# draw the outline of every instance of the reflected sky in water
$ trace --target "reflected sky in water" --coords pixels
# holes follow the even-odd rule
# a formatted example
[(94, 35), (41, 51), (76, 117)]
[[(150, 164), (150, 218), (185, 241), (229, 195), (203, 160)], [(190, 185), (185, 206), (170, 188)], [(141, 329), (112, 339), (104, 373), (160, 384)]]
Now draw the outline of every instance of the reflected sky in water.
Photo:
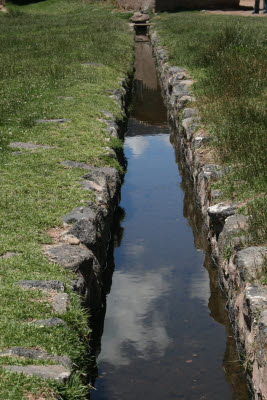
[[(106, 316), (102, 335), (103, 319), (100, 325), (100, 334), (95, 355), (99, 353), (101, 341), (101, 351), (97, 361), (99, 376), (94, 384), (97, 391), (91, 391), (91, 400), (248, 400), (247, 390), (239, 369), (233, 336), (225, 308), (225, 300), (218, 285), (216, 269), (212, 263), (201, 216), (196, 206), (191, 183), (185, 175), (180, 163), (180, 175), (176, 163), (179, 159), (178, 151), (174, 151), (169, 139), (169, 131), (166, 125), (166, 110), (160, 96), (158, 83), (149, 81), (149, 85), (141, 82), (148, 74), (143, 61), (152, 54), (148, 44), (143, 48), (137, 48), (137, 57), (142, 67), (139, 72), (138, 91), (134, 99), (134, 118), (130, 119), (125, 144), (125, 155), (128, 161), (127, 172), (122, 190), (121, 206), (125, 212), (125, 217), (121, 224), (119, 237), (123, 236), (119, 246), (114, 249), (115, 270), (110, 293), (108, 288)], [(154, 67), (150, 59), (148, 64), (149, 70)], [(156, 78), (155, 71), (148, 76)]]

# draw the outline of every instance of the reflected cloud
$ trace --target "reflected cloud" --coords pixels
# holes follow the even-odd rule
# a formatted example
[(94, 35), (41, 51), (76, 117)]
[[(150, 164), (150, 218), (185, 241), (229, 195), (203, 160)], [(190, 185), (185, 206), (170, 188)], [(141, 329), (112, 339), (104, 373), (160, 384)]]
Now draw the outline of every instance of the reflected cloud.
[(169, 285), (166, 279), (170, 273), (170, 269), (165, 268), (158, 272), (149, 272), (141, 276), (130, 273), (115, 272), (114, 275), (112, 292), (108, 299), (108, 312), (106, 316), (104, 336), (107, 338), (102, 341), (103, 345), (100, 357), (100, 361), (105, 361), (117, 366), (122, 365), (128, 365), (130, 362), (129, 352), (124, 351), (125, 347), (131, 345), (140, 357), (148, 359), (151, 351), (156, 351), (158, 355), (163, 355), (165, 350), (171, 341), (164, 326), (164, 322), (163, 317), (153, 304), (154, 301), (169, 291)]
[(209, 278), (207, 270), (203, 267), (201, 271), (198, 273), (194, 275), (194, 279), (191, 283), (190, 292), (190, 297), (194, 299), (198, 299), (201, 300), (204, 305), (208, 307), (209, 300), (210, 296), (210, 287)]
[(167, 147), (172, 147), (172, 144), (170, 142), (170, 136), (168, 135), (160, 135), (160, 139), (166, 146)]
[(126, 138), (125, 143), (125, 147), (127, 147), (131, 149), (132, 153), (134, 158), (137, 158), (141, 156), (149, 145), (149, 141), (143, 136), (133, 136), (135, 137)]

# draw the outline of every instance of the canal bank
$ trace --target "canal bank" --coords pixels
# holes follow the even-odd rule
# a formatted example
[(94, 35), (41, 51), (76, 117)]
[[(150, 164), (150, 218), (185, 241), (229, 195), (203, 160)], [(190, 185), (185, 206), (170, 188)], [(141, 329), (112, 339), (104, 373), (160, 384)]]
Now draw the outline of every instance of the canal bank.
[[(247, 387), (239, 364), (233, 334), (225, 309), (225, 301), (217, 280), (217, 271), (213, 263), (204, 223), (194, 198), (193, 186), (181, 163), (179, 150), (174, 151), (170, 143), (170, 132), (167, 125), (167, 111), (161, 96), (150, 43), (136, 43), (136, 78), (134, 83), (135, 91), (131, 115), (125, 142), (125, 153), (128, 165), (122, 192), (121, 209), (113, 236), (114, 240), (114, 252), (111, 256), (104, 275), (104, 290), (106, 295), (103, 308), (92, 319), (91, 353), (99, 367), (91, 370), (91, 383), (96, 390), (91, 390), (91, 398), (96, 400), (113, 399), (214, 399), (249, 399)], [(176, 160), (179, 164), (180, 174), (178, 174)]]
[(220, 202), (220, 191), (212, 190), (211, 183), (221, 178), (228, 170), (211, 161), (210, 148), (206, 145), (211, 139), (201, 124), (197, 109), (193, 107), (195, 99), (191, 89), (193, 81), (185, 69), (169, 65), (167, 53), (159, 44), (157, 33), (153, 31), (151, 38), (153, 49), (157, 62), (157, 66), (168, 110), (169, 119), (173, 128), (172, 140), (178, 147), (193, 184), (197, 203), (201, 210), (211, 246), (212, 256), (218, 267), (220, 283), (228, 298), (227, 307), (230, 319), (234, 329), (239, 355), (246, 370), (249, 385), (255, 399), (267, 399), (267, 341), (266, 337), (267, 315), (267, 293), (266, 286), (260, 285), (259, 278), (264, 272), (266, 256), (266, 247), (248, 247), (244, 233), (248, 226), (248, 218), (238, 213), (240, 205), (229, 202)]

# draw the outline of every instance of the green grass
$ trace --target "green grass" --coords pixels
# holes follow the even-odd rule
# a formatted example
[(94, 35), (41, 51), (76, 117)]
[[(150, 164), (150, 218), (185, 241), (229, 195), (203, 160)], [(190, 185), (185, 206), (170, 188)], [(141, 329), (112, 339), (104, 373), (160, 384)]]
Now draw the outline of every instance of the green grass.
[[(8, 251), (17, 252), (17, 256), (7, 259), (0, 258), (0, 299), (1, 305), (0, 328), (0, 349), (14, 346), (41, 347), (53, 354), (65, 354), (70, 356), (77, 366), (77, 371), (82, 371), (86, 363), (86, 342), (88, 334), (87, 315), (81, 308), (78, 296), (71, 292), (69, 283), (73, 274), (48, 261), (40, 249), (43, 244), (51, 243), (51, 239), (47, 232), (51, 227), (62, 226), (62, 216), (94, 196), (80, 188), (79, 182), (84, 171), (60, 166), (60, 161), (69, 160), (86, 162), (96, 166), (111, 165), (121, 169), (117, 162), (102, 156), (108, 135), (104, 129), (105, 125), (97, 120), (103, 116), (102, 110), (111, 112), (120, 120), (125, 116), (118, 111), (114, 102), (109, 96), (109, 90), (118, 88), (120, 79), (131, 73), (133, 60), (133, 46), (132, 35), (120, 15), (111, 13), (112, 9), (108, 4), (60, 0), (48, 0), (36, 3), (8, 2), (9, 14), (0, 14), (0, 174), (1, 180), (0, 203), (0, 255)], [(51, 317), (52, 311), (46, 294), (40, 291), (22, 290), (13, 284), (20, 279), (58, 279), (65, 282), (71, 301), (70, 309), (63, 317), (69, 325), (69, 331), (62, 327), (40, 328), (27, 324), (30, 320)], [(66, 387), (50, 383), (44, 384), (40, 379), (21, 377), (14, 379), (13, 375), (0, 369), (0, 399), (23, 399), (26, 392), (37, 393), (41, 388), (50, 387), (64, 399), (84, 399), (88, 390), (82, 384), (78, 372)], [(12, 152), (19, 149), (10, 148), (9, 144), (16, 141), (31, 142), (54, 146), (49, 149), (21, 150), (21, 155), (13, 157)], [(61, 125), (47, 124), (36, 124), (35, 119), (66, 118), (72, 121)], [(117, 150), (121, 145), (116, 139), (108, 143)], [(73, 97), (67, 101), (57, 96)], [(90, 62), (102, 65), (81, 65)], [(0, 363), (6, 363), (7, 359), (1, 359)]]
[(170, 64), (185, 67), (196, 80), (194, 90), (197, 96), (197, 107), (199, 108), (203, 123), (213, 137), (218, 139), (210, 144), (215, 147), (218, 162), (225, 165), (231, 165), (230, 172), (218, 185), (224, 194), (224, 198), (230, 198), (234, 201), (242, 201), (247, 203), (246, 211), (251, 215), (251, 231), (253, 242), (258, 244), (267, 242), (266, 225), (266, 153), (267, 107), (266, 103), (267, 65), (267, 48), (266, 21), (263, 17), (259, 19), (230, 16), (205, 15), (195, 12), (183, 12), (174, 14), (162, 14), (153, 21), (160, 36), (161, 44), (168, 49)]

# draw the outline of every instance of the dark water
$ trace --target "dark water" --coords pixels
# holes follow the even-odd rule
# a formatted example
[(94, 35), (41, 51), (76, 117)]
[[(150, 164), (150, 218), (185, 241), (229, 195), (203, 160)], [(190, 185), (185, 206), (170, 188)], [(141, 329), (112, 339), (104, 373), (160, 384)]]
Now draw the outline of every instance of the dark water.
[(93, 350), (98, 356), (98, 377), (92, 382), (96, 389), (91, 391), (91, 400), (169, 400), (173, 399), (248, 400), (247, 388), (241, 373), (232, 332), (225, 309), (225, 301), (217, 282), (217, 272), (212, 262), (200, 213), (196, 206), (191, 184), (179, 160), (179, 150), (174, 150), (170, 142), (170, 133), (166, 123), (167, 117), (157, 81), (149, 43), (138, 44), (137, 55), (136, 90), (128, 132), (125, 142), (125, 155), (128, 160), (127, 172), (122, 190), (121, 211), (120, 216), (122, 220), (118, 225), (115, 234), (114, 262), (115, 270), (112, 277), (113, 267), (112, 262), (105, 275), (107, 291), (107, 306), (94, 320)]

